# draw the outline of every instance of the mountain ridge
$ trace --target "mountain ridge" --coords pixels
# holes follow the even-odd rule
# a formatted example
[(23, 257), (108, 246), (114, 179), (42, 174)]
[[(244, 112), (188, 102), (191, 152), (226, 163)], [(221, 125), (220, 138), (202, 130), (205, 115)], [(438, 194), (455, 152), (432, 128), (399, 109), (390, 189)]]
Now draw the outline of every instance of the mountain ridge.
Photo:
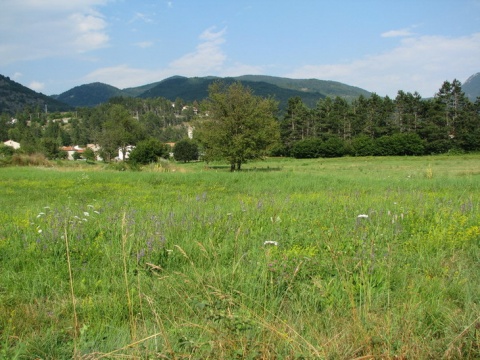
[[(0, 75), (0, 113), (9, 113), (13, 115), (27, 106), (44, 109), (46, 104), (49, 111), (67, 111), (77, 107), (93, 107), (107, 101), (113, 97), (119, 96), (144, 98), (153, 97), (164, 97), (174, 102), (178, 97), (187, 102), (200, 101), (208, 97), (208, 86), (216, 80), (221, 80), (228, 84), (233, 82), (238, 81), (251, 88), (255, 95), (266, 97), (271, 96), (280, 103), (280, 109), (285, 109), (289, 98), (299, 96), (308, 107), (314, 107), (321, 98), (339, 96), (350, 101), (361, 95), (367, 97), (373, 94), (365, 90), (357, 87), (334, 81), (314, 79), (296, 79), (263, 75), (245, 75), (234, 77), (218, 77), (214, 76), (196, 77), (188, 77), (177, 75), (158, 81), (135, 87), (120, 89), (105, 83), (97, 82), (77, 86), (58, 95), (48, 96), (35, 91), (12, 80), (8, 77)], [(480, 71), (469, 77), (462, 86), (463, 91), (470, 101), (475, 102), (480, 93)]]
[(24, 110), (25, 106), (38, 107), (43, 111), (46, 105), (48, 111), (67, 111), (73, 108), (69, 105), (61, 102), (51, 97), (41, 93), (39, 93), (29, 88), (18, 83), (6, 76), (0, 75), (0, 113), (8, 113), (13, 115), (17, 112)]
[(208, 95), (208, 85), (218, 80), (226, 82), (227, 84), (238, 81), (251, 88), (255, 95), (267, 97), (272, 96), (280, 103), (280, 107), (284, 107), (290, 97), (300, 96), (305, 104), (314, 107), (317, 101), (328, 96), (334, 97), (338, 96), (348, 99), (352, 99), (362, 95), (369, 97), (371, 93), (366, 90), (339, 82), (314, 79), (294, 79), (263, 75), (244, 75), (236, 77), (218, 77), (214, 76), (196, 77), (188, 77), (177, 75), (156, 82), (136, 87), (121, 89), (103, 83), (104, 93), (100, 93), (100, 83), (93, 83), (80, 85), (54, 97), (72, 106), (94, 106), (106, 101), (110, 98), (116, 96), (128, 96), (144, 98), (155, 97), (163, 97), (173, 101), (178, 98), (188, 102), (204, 100)]

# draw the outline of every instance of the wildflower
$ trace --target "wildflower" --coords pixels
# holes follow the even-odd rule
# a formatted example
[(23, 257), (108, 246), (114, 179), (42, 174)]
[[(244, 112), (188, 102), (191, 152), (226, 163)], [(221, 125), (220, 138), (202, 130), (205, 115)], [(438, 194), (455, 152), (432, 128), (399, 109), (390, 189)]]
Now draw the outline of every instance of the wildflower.
[(366, 214), (360, 214), (356, 217), (359, 218), (367, 218), (370, 217)]
[(89, 213), (87, 212), (83, 212), (84, 216), (89, 216)]
[(269, 245), (278, 246), (278, 242), (276, 241), (265, 241), (263, 245), (265, 246)]
[(89, 204), (89, 205), (86, 206), (89, 208), (94, 208), (94, 206)]
[(37, 216), (37, 218), (42, 217), (40, 216), (45, 215), (45, 213), (44, 212), (40, 212)]
[(42, 229), (38, 229), (38, 232), (39, 234), (42, 233)]
[(93, 212), (97, 214), (100, 214), (100, 212), (95, 210)]

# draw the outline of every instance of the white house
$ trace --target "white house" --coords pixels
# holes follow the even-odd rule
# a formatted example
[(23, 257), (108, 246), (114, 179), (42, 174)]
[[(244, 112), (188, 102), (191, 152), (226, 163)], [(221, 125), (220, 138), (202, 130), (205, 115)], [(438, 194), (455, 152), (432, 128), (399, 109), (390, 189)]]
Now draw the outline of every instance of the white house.
[(132, 145), (127, 145), (125, 149), (125, 154), (123, 154), (123, 149), (121, 148), (118, 149), (118, 155), (117, 159), (121, 161), (123, 161), (129, 158), (129, 155), (131, 151), (136, 147)]
[(20, 148), (20, 143), (16, 142), (12, 140), (8, 140), (3, 143), (3, 144), (7, 146), (13, 147), (15, 150)]

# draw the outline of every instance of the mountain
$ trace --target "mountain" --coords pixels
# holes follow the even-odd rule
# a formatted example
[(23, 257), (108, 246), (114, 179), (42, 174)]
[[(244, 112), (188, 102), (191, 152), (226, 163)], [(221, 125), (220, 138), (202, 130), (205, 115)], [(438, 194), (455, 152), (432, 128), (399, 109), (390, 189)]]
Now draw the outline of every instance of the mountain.
[(48, 111), (52, 112), (57, 111), (67, 111), (71, 109), (71, 106), (56, 100), (46, 95), (34, 91), (14, 81), (7, 77), (0, 75), (0, 113), (7, 113), (14, 115), (16, 112), (23, 111), (26, 105), (32, 108), (38, 107), (43, 110), (47, 106)]
[(214, 81), (221, 80), (228, 85), (236, 81), (240, 81), (245, 86), (251, 88), (255, 95), (265, 97), (271, 96), (280, 102), (280, 108), (285, 108), (290, 98), (299, 96), (306, 105), (313, 108), (319, 100), (328, 96), (332, 97), (339, 96), (350, 100), (358, 97), (359, 95), (370, 96), (368, 91), (337, 82), (312, 79), (293, 79), (269, 76), (251, 75), (245, 75), (243, 76), (226, 78), (212, 77), (199, 77), (189, 78), (177, 76), (163, 80), (149, 90), (138, 96), (143, 98), (154, 97), (163, 97), (173, 101), (178, 97), (188, 102), (205, 99), (208, 95), (208, 88)]
[(63, 102), (75, 107), (91, 107), (106, 102), (111, 98), (117, 96), (126, 96), (126, 94), (121, 90), (110, 85), (98, 82), (77, 86), (59, 95), (55, 95), (55, 99)]
[(280, 108), (285, 108), (289, 99), (298, 95), (307, 106), (314, 107), (319, 100), (328, 96), (334, 97), (339, 96), (348, 100), (356, 98), (360, 95), (369, 96), (369, 92), (365, 90), (337, 82), (312, 79), (300, 80), (269, 76), (249, 75), (244, 76), (223, 78), (211, 76), (203, 77), (192, 77), (174, 76), (161, 81), (137, 87), (121, 89), (102, 83), (96, 83), (78, 86), (66, 92), (56, 96), (55, 98), (73, 106), (95, 106), (115, 96), (125, 96), (145, 98), (161, 97), (174, 101), (178, 98), (188, 102), (200, 101), (208, 97), (208, 86), (215, 81), (221, 80), (228, 84), (238, 81), (251, 88), (255, 95), (264, 97), (271, 96), (280, 102)]
[(137, 87), (126, 88), (122, 90), (125, 96), (128, 96), (137, 97), (141, 95), (143, 93), (154, 87), (160, 83), (160, 81), (153, 83)]
[(371, 95), (371, 93), (363, 89), (344, 84), (339, 82), (314, 79), (294, 79), (278, 77), (257, 75), (245, 75), (234, 78), (240, 81), (245, 81), (266, 82), (282, 88), (305, 92), (316, 92), (326, 96), (333, 98), (337, 96), (351, 100), (355, 99), (360, 95), (367, 97)]
[(476, 73), (468, 78), (462, 86), (462, 89), (467, 97), (471, 100), (469, 101), (475, 102), (478, 96), (479, 98), (480, 94), (480, 73)]
[(308, 91), (302, 91), (281, 87), (271, 83), (258, 79), (255, 81), (245, 80), (241, 80), (237, 78), (200, 77), (189, 78), (176, 76), (176, 77), (166, 79), (154, 87), (140, 95), (141, 98), (162, 97), (172, 100), (180, 98), (188, 102), (200, 101), (208, 97), (208, 87), (215, 81), (221, 80), (228, 85), (240, 80), (245, 87), (251, 88), (255, 95), (265, 97), (273, 96), (280, 104), (280, 108), (285, 108), (289, 99), (299, 95), (307, 106), (315, 106), (316, 102), (326, 96), (318, 92)]

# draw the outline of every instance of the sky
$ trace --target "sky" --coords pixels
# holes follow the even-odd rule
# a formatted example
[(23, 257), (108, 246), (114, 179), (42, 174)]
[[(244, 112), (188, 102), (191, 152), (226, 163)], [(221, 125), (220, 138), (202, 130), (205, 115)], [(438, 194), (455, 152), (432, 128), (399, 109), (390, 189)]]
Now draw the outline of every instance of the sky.
[(480, 72), (480, 0), (185, 0), (0, 0), (0, 74), (34, 90), (48, 95), (59, 94), (82, 84), (101, 82), (123, 89), (153, 83), (175, 75), (191, 77), (214, 76), (266, 75), (300, 79), (334, 80), (393, 98), (401, 90), (412, 93), (416, 91), (423, 97), (432, 97), (445, 81), (466, 81), (469, 76)]

